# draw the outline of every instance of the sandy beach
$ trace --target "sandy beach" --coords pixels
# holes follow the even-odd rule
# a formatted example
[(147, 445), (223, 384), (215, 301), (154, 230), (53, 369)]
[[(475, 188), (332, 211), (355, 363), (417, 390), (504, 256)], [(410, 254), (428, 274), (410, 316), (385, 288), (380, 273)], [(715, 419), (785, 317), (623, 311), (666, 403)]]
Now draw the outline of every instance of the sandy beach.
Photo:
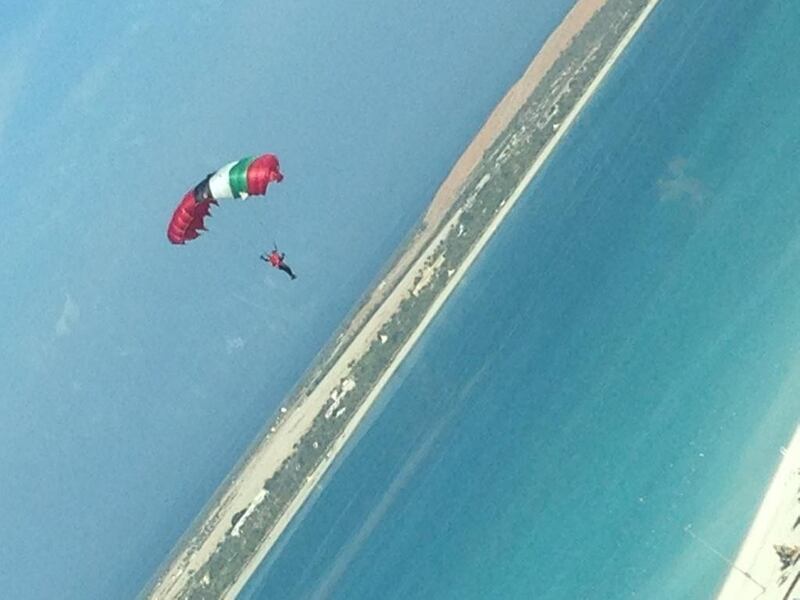
[[(370, 317), (374, 308), (383, 302), (425, 247), (430, 245), (433, 235), (439, 230), (450, 209), (457, 200), (470, 175), (479, 164), (484, 154), (505, 130), (563, 51), (568, 48), (574, 36), (580, 32), (595, 12), (605, 5), (608, 0), (577, 0), (565, 18), (551, 34), (528, 66), (520, 79), (515, 82), (492, 111), (476, 135), (455, 163), (433, 197), (422, 220), (424, 224), (409, 241), (403, 253), (383, 276), (381, 285), (371, 292), (364, 304), (354, 315), (349, 325), (349, 329), (357, 329)], [(340, 343), (345, 345), (350, 340), (346, 332), (341, 338)]]
[(782, 449), (783, 456), (747, 534), (733, 563), (734, 567), (730, 571), (718, 595), (718, 600), (792, 600), (800, 598), (800, 560), (795, 560), (793, 565), (783, 568), (774, 546), (800, 547), (800, 447), (800, 426), (798, 426), (789, 444)]
[[(262, 500), (264, 483), (294, 451), (295, 445), (310, 428), (315, 417), (324, 410), (331, 397), (331, 392), (348, 379), (351, 365), (364, 355), (384, 325), (398, 309), (401, 303), (415, 289), (415, 279), (425, 268), (426, 261), (432, 256), (439, 241), (448, 235), (461, 213), (457, 211), (442, 228), (438, 227), (485, 151), (502, 132), (561, 52), (595, 12), (607, 0), (579, 0), (562, 23), (552, 34), (520, 80), (501, 101), (443, 183), (426, 215), (427, 229), (438, 233), (425, 239), (424, 250), (410, 248), (390, 273), (398, 285), (390, 285), (379, 302), (374, 295), (368, 317), (354, 320), (353, 331), (358, 330), (337, 360), (303, 401), (283, 410), (281, 422), (257, 445), (232, 479), (203, 523), (160, 575), (147, 597), (163, 599), (181, 597), (186, 590), (192, 574), (205, 564), (228, 533), (232, 517), (237, 513), (251, 511), (254, 505)], [(385, 385), (432, 320), (524, 191), (656, 5), (658, 0), (651, 1), (612, 54), (596, 78), (563, 122), (489, 226), (456, 271), (452, 273), (445, 288), (355, 413), (322, 462), (306, 480), (304, 486), (263, 542), (234, 585), (226, 593), (225, 598), (235, 598), (312, 492), (378, 397)]]

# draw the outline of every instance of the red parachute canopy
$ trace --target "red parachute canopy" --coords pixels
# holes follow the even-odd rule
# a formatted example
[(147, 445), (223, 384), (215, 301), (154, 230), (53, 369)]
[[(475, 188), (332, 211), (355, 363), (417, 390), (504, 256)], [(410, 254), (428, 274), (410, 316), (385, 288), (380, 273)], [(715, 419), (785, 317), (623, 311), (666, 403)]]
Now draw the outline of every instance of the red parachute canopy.
[(218, 204), (218, 200), (233, 198), (246, 198), (251, 195), (264, 195), (270, 182), (279, 182), (283, 179), (277, 156), (270, 154), (265, 154), (257, 157), (250, 157), (229, 163), (215, 172), (210, 174), (197, 185), (186, 193), (174, 212), (167, 229), (167, 238), (174, 244), (182, 244), (199, 236), (199, 231), (205, 231), (204, 218), (209, 215), (211, 204)]

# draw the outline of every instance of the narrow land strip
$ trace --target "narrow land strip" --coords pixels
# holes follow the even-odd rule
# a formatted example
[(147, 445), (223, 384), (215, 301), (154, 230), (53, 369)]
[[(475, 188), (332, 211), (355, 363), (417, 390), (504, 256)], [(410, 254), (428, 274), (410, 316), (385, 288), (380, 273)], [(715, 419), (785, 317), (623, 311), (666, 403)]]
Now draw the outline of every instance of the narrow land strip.
[[(314, 473), (265, 542), (225, 598), (235, 598), (260, 563), (323, 476), (338, 453), (342, 449), (408, 353), (412, 349), (490, 239), (552, 152), (601, 83), (659, 0), (651, 0), (650, 4), (624, 38), (600, 73), (531, 167), (499, 213), (453, 276), (445, 289), (439, 295), (421, 322), (352, 418), (338, 439), (330, 454)], [(434, 247), (454, 225), (457, 215), (451, 221), (430, 245)], [(419, 258), (415, 267), (423, 267), (426, 254)], [(417, 270), (412, 268), (406, 278)]]
[[(544, 94), (548, 103), (528, 111), (546, 141), (529, 159), (519, 150), (519, 161), (527, 161), (524, 170), (508, 160), (509, 153), (520, 144), (518, 135), (531, 127), (523, 123), (518, 132), (512, 125), (527, 104), (511, 93), (503, 99), (518, 107), (510, 117), (498, 107), (479, 135), (482, 160), (447, 184), (455, 190), (452, 201), (430, 210), (425, 219), (447, 219), (443, 226), (429, 228), (425, 246), (406, 253), (406, 268), (394, 271), (395, 280), (366, 316), (347, 333), (346, 340), (314, 378), (314, 384), (301, 388), (304, 397), (282, 409), (279, 418), (216, 497), (212, 506), (146, 594), (151, 598), (190, 598), (235, 597), (313, 491), (396, 370), (591, 97), (659, 0), (580, 0), (540, 53), (527, 72), (527, 85), (514, 89), (537, 90), (549, 83)], [(622, 16), (617, 23), (620, 35), (607, 34), (614, 45), (602, 51), (605, 32), (595, 32), (585, 56), (565, 65), (563, 73), (552, 75), (553, 67), (580, 30), (607, 4), (616, 4)], [(291, 500), (275, 514), (275, 520), (263, 520), (260, 512), (285, 489), (291, 490)], [(481, 201), (482, 190), (491, 179), (502, 199), (494, 205)], [(581, 90), (563, 116), (558, 111), (573, 87)], [(597, 67), (590, 68), (591, 80), (583, 89), (577, 83), (597, 55)], [(312, 434), (331, 437), (332, 442), (319, 448)], [(505, 144), (491, 152), (502, 135)], [(467, 184), (475, 184), (465, 201)], [(413, 314), (416, 305), (423, 311), (418, 318)], [(488, 171), (481, 173), (477, 167), (485, 163)], [(347, 418), (341, 417), (348, 408), (353, 409)], [(303, 479), (291, 479), (296, 470)]]

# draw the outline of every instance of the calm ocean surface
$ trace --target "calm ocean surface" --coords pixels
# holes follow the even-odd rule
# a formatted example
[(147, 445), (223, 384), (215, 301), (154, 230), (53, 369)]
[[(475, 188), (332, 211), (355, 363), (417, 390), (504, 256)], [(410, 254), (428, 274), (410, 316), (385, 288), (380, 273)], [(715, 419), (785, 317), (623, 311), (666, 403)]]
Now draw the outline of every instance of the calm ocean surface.
[(687, 524), (722, 552), (734, 555), (798, 416), (800, 405), (800, 102), (800, 2), (730, 0), (663, 0), (619, 65), (386, 390), (370, 422), (242, 595), (246, 598), (428, 599), (433, 598), (710, 598), (725, 576), (728, 566), (682, 531)]

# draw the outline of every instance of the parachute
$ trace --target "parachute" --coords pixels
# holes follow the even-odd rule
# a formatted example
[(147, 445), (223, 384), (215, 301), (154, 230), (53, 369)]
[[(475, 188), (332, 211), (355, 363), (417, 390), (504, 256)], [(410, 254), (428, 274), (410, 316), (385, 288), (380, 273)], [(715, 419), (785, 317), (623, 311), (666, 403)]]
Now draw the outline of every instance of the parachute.
[(215, 172), (210, 174), (184, 195), (174, 212), (167, 229), (167, 238), (174, 244), (183, 244), (198, 237), (201, 231), (205, 231), (204, 218), (209, 215), (211, 204), (218, 205), (218, 200), (236, 198), (244, 199), (251, 195), (265, 195), (269, 183), (282, 181), (283, 177), (281, 173), (278, 158), (270, 153), (255, 157), (250, 157), (229, 163)]

